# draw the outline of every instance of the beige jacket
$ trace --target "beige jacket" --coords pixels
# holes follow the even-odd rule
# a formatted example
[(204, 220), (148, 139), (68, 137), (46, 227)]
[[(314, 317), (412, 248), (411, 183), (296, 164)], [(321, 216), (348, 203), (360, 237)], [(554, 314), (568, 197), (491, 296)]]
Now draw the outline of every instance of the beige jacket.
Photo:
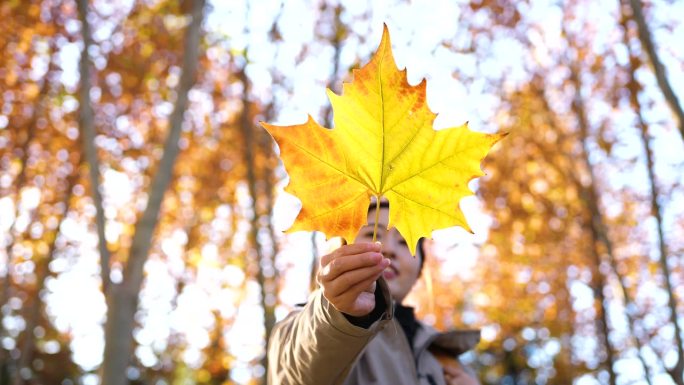
[[(318, 289), (312, 295), (305, 307), (300, 311), (295, 311), (275, 326), (269, 342), (268, 355), (268, 385), (357, 385), (376, 384), (401, 385), (406, 384), (445, 385), (442, 368), (432, 352), (439, 350), (454, 357), (474, 347), (479, 340), (479, 331), (456, 331), (440, 333), (422, 323), (416, 332), (413, 353), (399, 323), (393, 317), (393, 304), (382, 314), (381, 318), (366, 329), (353, 325), (325, 299)], [(379, 285), (386, 303), (391, 304), (389, 292), (382, 278)]]

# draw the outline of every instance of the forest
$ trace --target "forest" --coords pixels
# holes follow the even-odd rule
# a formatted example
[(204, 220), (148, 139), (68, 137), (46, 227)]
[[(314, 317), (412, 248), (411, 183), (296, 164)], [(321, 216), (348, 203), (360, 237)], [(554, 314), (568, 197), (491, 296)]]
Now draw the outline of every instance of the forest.
[(320, 231), (285, 233), (300, 209), (296, 198), (282, 191), (289, 181), (275, 142), (259, 122), (287, 125), (303, 123), (309, 114), (324, 127), (334, 128), (332, 108), (325, 89), (338, 93), (376, 50), (386, 23), (399, 69), (406, 68), (411, 85), (427, 80), (427, 100), (438, 129), (467, 122), (472, 131), (509, 134), (491, 150), (481, 167), (486, 175), (468, 184), (475, 194), (460, 201), (473, 233), (458, 227), (435, 231), (420, 280), (410, 299), (423, 321), (439, 329), (481, 329), (481, 343), (461, 358), (485, 384), (684, 384), (684, 128), (684, 2), (673, 0), (558, 1), (524, 0), (287, 0), (124, 0), (1, 0), (0, 5), (0, 275), (0, 385), (200, 385), (265, 384), (267, 342), (271, 329), (314, 290), (317, 260), (341, 243)]

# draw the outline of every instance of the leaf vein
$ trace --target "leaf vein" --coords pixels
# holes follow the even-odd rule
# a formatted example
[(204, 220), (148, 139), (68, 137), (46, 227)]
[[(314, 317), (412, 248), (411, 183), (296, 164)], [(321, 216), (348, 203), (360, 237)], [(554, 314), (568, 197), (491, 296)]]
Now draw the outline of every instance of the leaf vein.
[(428, 205), (422, 203), (410, 198), (406, 195), (402, 194), (395, 190), (393, 190), (393, 192), (403, 198), (427, 209), (433, 210), (448, 216), (453, 219), (461, 221), (460, 220), (460, 218), (450, 213), (444, 211), (438, 208)]
[(311, 157), (317, 160), (323, 164), (354, 181), (355, 181), (365, 187), (367, 186), (364, 183), (353, 176), (344, 172), (328, 162), (318, 156), (310, 151), (306, 148), (302, 146), (297, 143), (292, 143), (292, 145), (303, 151)]
[(315, 219), (329, 214), (332, 212), (340, 210), (340, 209), (350, 205), (352, 203), (359, 197), (367, 193), (364, 191), (356, 195), (351, 199), (343, 203), (342, 205), (334, 207), (333, 209), (325, 211), (325, 212), (315, 215), (308, 217), (311, 219)]
[[(445, 161), (449, 159), (457, 156), (471, 148), (467, 148), (440, 159), (431, 165), (421, 169), (405, 178), (395, 183), (390, 187), (383, 191), (388, 191), (412, 178), (413, 178), (441, 164)], [(453, 169), (453, 165), (449, 167)]]

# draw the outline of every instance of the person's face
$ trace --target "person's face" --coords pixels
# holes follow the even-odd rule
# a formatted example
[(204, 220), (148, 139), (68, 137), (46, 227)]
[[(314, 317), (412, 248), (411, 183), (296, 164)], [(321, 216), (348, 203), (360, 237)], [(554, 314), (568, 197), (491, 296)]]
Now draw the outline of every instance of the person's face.
[[(395, 301), (400, 302), (404, 299), (414, 285), (418, 278), (420, 267), (420, 262), (419, 258), (412, 256), (406, 241), (394, 227), (389, 230), (386, 229), (388, 224), (389, 212), (389, 208), (380, 208), (378, 223), (377, 236), (376, 240), (382, 242), (382, 254), (387, 258), (391, 260), (391, 263), (384, 272), (384, 277), (389, 287), (390, 293)], [(376, 213), (375, 208), (368, 211), (368, 224), (360, 229), (354, 242), (372, 242)]]

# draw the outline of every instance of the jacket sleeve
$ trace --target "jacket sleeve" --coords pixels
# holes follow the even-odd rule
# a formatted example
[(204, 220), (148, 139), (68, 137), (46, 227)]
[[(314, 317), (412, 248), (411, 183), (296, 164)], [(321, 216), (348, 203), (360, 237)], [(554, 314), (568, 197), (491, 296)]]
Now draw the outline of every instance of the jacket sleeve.
[[(379, 319), (366, 328), (353, 325), (346, 317), (329, 303), (318, 289), (311, 296), (303, 309), (292, 313), (274, 327), (269, 341), (268, 354), (268, 385), (334, 385), (343, 383), (356, 359), (371, 339), (380, 329), (381, 324), (390, 318), (391, 309), (386, 309)], [(383, 297), (387, 299), (389, 295), (386, 285), (380, 284), (378, 289), (383, 291)], [(383, 306), (392, 308), (391, 301), (387, 300)]]

